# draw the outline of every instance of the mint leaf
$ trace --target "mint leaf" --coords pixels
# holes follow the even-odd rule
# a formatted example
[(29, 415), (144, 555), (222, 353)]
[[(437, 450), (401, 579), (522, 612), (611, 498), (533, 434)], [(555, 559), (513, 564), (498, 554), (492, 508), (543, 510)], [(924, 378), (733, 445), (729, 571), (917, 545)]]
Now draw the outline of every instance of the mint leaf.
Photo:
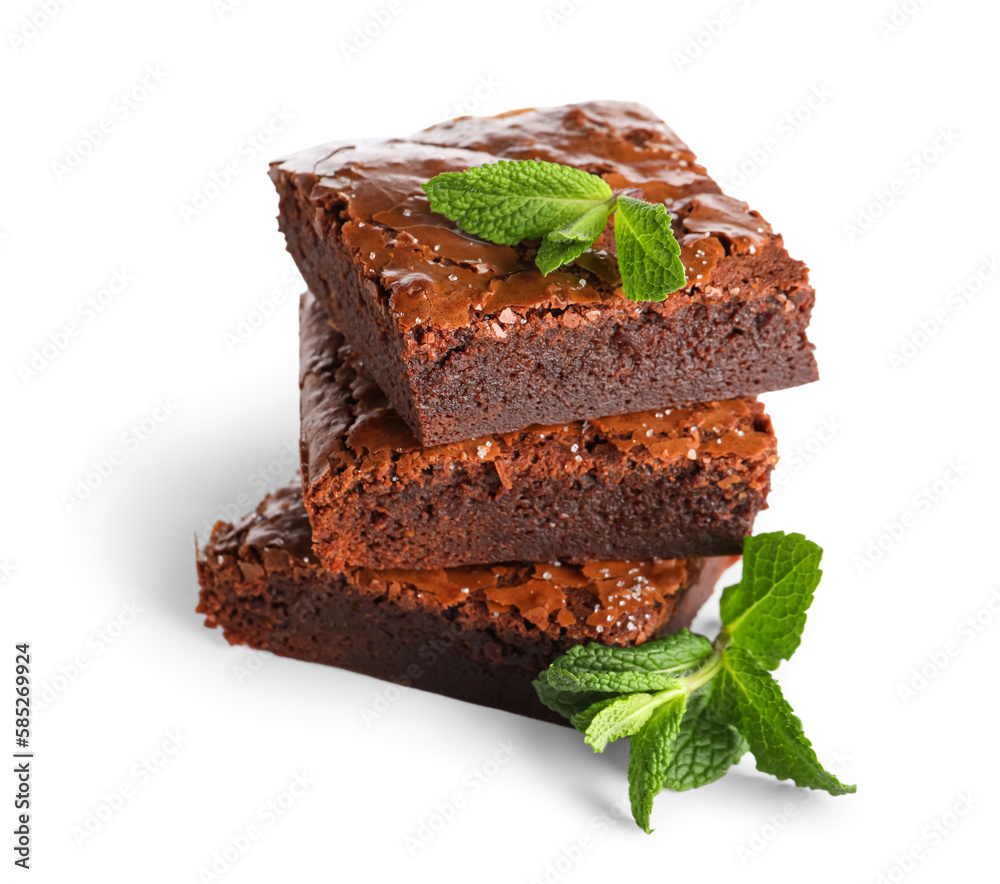
[(675, 742), (686, 707), (687, 693), (680, 693), (657, 707), (642, 728), (630, 738), (630, 752), (628, 773), (630, 802), (634, 820), (645, 832), (650, 833), (649, 821), (654, 798), (665, 785)]
[(612, 199), (612, 189), (602, 178), (572, 167), (543, 161), (507, 161), (471, 168), (466, 171), (442, 173), (422, 185), (430, 201), (431, 209), (450, 218), (463, 230), (493, 242), (512, 245), (526, 239), (535, 239), (571, 224), (582, 215)]
[(674, 751), (664, 779), (665, 787), (678, 792), (706, 785), (720, 778), (744, 755), (748, 748), (747, 741), (730, 722), (728, 711), (713, 680), (690, 694), (674, 746)]
[(685, 270), (680, 257), (680, 248), (673, 234), (669, 216), (663, 203), (653, 204), (626, 196), (618, 196), (615, 223), (615, 238), (624, 293), (628, 299), (635, 301), (662, 301), (671, 293), (683, 287), (686, 281)]
[(546, 235), (543, 239), (536, 256), (535, 261), (538, 268), (543, 275), (547, 275), (554, 270), (563, 265), (572, 262), (582, 254), (593, 243), (580, 240), (550, 240), (550, 235)]
[(544, 237), (535, 259), (539, 269), (544, 276), (564, 264), (569, 263), (581, 255), (603, 232), (613, 208), (613, 203), (609, 201), (593, 208), (584, 213), (568, 225), (548, 233)]
[(586, 743), (592, 746), (595, 752), (602, 753), (608, 742), (635, 734), (648, 720), (657, 707), (679, 695), (681, 691), (666, 691), (658, 694), (640, 693), (626, 694), (610, 700), (600, 701), (580, 716), (575, 716), (572, 722), (578, 729), (584, 730)]
[(609, 699), (608, 693), (590, 691), (569, 691), (560, 689), (549, 684), (547, 680), (547, 672), (542, 672), (539, 677), (533, 683), (540, 700), (544, 705), (558, 714), (568, 719), (583, 712), (599, 700)]
[[(627, 695), (620, 694), (595, 694), (600, 698), (582, 711), (570, 716), (570, 723), (578, 730), (585, 733), (597, 715)], [(585, 693), (572, 693), (571, 696), (577, 698), (585, 696)]]
[(801, 723), (783, 696), (779, 687), (770, 674), (757, 664), (751, 652), (736, 646), (724, 650), (717, 688), (724, 692), (724, 701), (730, 703), (738, 729), (746, 739), (756, 760), (758, 770), (774, 775), (779, 779), (790, 779), (797, 785), (826, 791), (833, 795), (855, 792), (857, 787), (844, 785), (834, 776), (823, 769), (809, 741), (804, 734)]
[(675, 686), (677, 676), (698, 666), (712, 652), (712, 644), (706, 639), (685, 629), (675, 634), (656, 639), (634, 647), (611, 647), (595, 643), (575, 646), (553, 662), (545, 674), (548, 683), (563, 690), (621, 692), (656, 691)]
[(724, 590), (721, 602), (721, 613), (724, 630), (730, 644), (750, 650), (759, 664), (770, 671), (776, 668), (780, 661), (789, 659), (799, 645), (808, 610), (822, 575), (819, 565), (822, 554), (821, 548), (801, 535), (776, 532), (747, 538), (744, 545), (743, 572), (741, 582)]

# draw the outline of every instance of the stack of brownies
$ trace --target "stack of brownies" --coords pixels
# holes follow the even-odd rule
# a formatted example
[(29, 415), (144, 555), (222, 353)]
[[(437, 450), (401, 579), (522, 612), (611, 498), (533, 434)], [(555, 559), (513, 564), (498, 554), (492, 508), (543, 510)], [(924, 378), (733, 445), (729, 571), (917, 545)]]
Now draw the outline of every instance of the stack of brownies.
[[(198, 559), (202, 614), (231, 641), (533, 716), (562, 721), (538, 702), (531, 680), (555, 657), (583, 641), (629, 646), (687, 625), (741, 547), (766, 499), (777, 454), (770, 421), (754, 395), (815, 380), (817, 372), (806, 329), (814, 299), (805, 265), (788, 257), (780, 236), (742, 202), (724, 195), (682, 141), (647, 109), (630, 103), (596, 102), (449, 121), (405, 139), (331, 143), (271, 164), (280, 197), (279, 225), (308, 286), (300, 307), (301, 481), (271, 495), (237, 525), (218, 523)], [(421, 185), (441, 172), (460, 171), (503, 159), (539, 159), (581, 168), (668, 207), (686, 271), (686, 286), (661, 302), (632, 303), (622, 296), (611, 227), (579, 260), (543, 277), (534, 266), (535, 244), (495, 245), (466, 234), (431, 210)]]

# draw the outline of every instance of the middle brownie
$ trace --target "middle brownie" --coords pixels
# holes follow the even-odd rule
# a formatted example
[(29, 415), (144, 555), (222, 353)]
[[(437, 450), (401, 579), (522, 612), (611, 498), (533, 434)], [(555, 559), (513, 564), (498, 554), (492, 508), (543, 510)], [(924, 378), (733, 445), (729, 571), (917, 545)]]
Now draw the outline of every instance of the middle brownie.
[(306, 292), (300, 304), (301, 363), (300, 368), (303, 495), (313, 529), (314, 551), (328, 569), (349, 565), (374, 568), (440, 568), (521, 560), (578, 562), (739, 554), (758, 512), (765, 507), (771, 471), (778, 458), (770, 420), (755, 398), (722, 401), (554, 426), (533, 426), (517, 431), (423, 449), (377, 387), (313, 294)]

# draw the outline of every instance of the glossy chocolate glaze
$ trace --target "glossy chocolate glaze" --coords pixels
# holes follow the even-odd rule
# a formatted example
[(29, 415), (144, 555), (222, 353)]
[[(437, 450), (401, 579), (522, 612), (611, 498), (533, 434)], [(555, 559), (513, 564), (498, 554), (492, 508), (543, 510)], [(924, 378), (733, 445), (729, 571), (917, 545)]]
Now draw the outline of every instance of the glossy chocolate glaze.
[[(312, 201), (333, 215), (361, 276), (373, 282), (372, 295), (382, 299), (401, 331), (422, 326), (450, 330), (485, 322), (499, 337), (505, 322), (521, 321), (528, 310), (560, 311), (570, 307), (588, 308), (594, 322), (609, 308), (632, 316), (651, 310), (665, 315), (682, 306), (721, 295), (713, 281), (721, 261), (737, 255), (753, 264), (753, 256), (767, 253), (771, 265), (777, 259), (790, 265), (798, 287), (808, 287), (805, 266), (790, 260), (769, 225), (743, 202), (724, 195), (684, 143), (644, 106), (623, 102), (591, 102), (559, 108), (519, 110), (491, 118), (462, 118), (442, 123), (407, 138), (334, 143), (307, 150), (272, 164), (272, 176), (304, 176)], [(578, 261), (543, 277), (534, 266), (535, 249), (526, 243), (513, 247), (495, 245), (461, 232), (445, 217), (432, 212), (420, 185), (438, 174), (496, 162), (502, 159), (537, 159), (572, 165), (600, 175), (615, 189), (636, 189), (646, 200), (663, 202), (671, 214), (687, 273), (687, 286), (663, 302), (634, 304), (622, 297), (610, 227)], [(771, 287), (742, 284), (744, 299), (775, 293)], [(732, 295), (732, 271), (719, 275)]]

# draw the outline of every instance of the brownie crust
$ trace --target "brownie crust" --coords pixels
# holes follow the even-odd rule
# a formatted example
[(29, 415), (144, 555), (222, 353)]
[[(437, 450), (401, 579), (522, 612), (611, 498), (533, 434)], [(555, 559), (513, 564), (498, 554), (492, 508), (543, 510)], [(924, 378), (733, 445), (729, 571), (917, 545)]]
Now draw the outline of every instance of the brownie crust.
[(221, 627), (228, 641), (306, 661), (323, 663), (460, 699), (550, 721), (564, 722), (540, 703), (530, 682), (551, 660), (577, 643), (592, 641), (626, 647), (687, 626), (712, 591), (717, 578), (736, 558), (603, 562), (581, 567), (520, 563), (430, 571), (361, 569), (324, 570), (311, 552), (310, 528), (297, 483), (268, 496), (256, 510), (236, 525), (219, 522), (196, 560), (201, 588), (198, 610), (209, 627)]
[[(324, 145), (272, 164), (271, 174), (280, 195), (279, 224), (301, 272), (422, 445), (430, 445), (519, 429), (532, 423), (549, 424), (750, 395), (813, 381), (819, 376), (806, 330), (815, 298), (804, 263), (790, 259), (778, 234), (744, 203), (723, 195), (684, 143), (646, 108), (628, 103), (594, 102), (570, 107), (520, 111), (494, 118), (459, 118), (404, 139)], [(460, 232), (445, 218), (432, 212), (419, 184), (438, 174), (502, 159), (541, 159), (576, 166), (601, 175), (613, 188), (637, 190), (645, 199), (664, 202), (672, 216), (687, 274), (687, 286), (661, 303), (632, 303), (622, 296), (611, 223), (598, 242), (577, 261), (545, 277), (536, 271), (532, 244), (500, 247)]]
[(332, 324), (313, 294), (304, 294), (300, 312), (303, 494), (312, 524), (315, 551), (325, 567), (436, 568), (519, 560), (577, 562), (739, 554), (757, 513), (766, 506), (770, 473), (777, 460), (776, 443), (767, 414), (755, 399), (743, 399), (552, 426), (532, 427), (424, 449), (367, 374), (366, 367)]

